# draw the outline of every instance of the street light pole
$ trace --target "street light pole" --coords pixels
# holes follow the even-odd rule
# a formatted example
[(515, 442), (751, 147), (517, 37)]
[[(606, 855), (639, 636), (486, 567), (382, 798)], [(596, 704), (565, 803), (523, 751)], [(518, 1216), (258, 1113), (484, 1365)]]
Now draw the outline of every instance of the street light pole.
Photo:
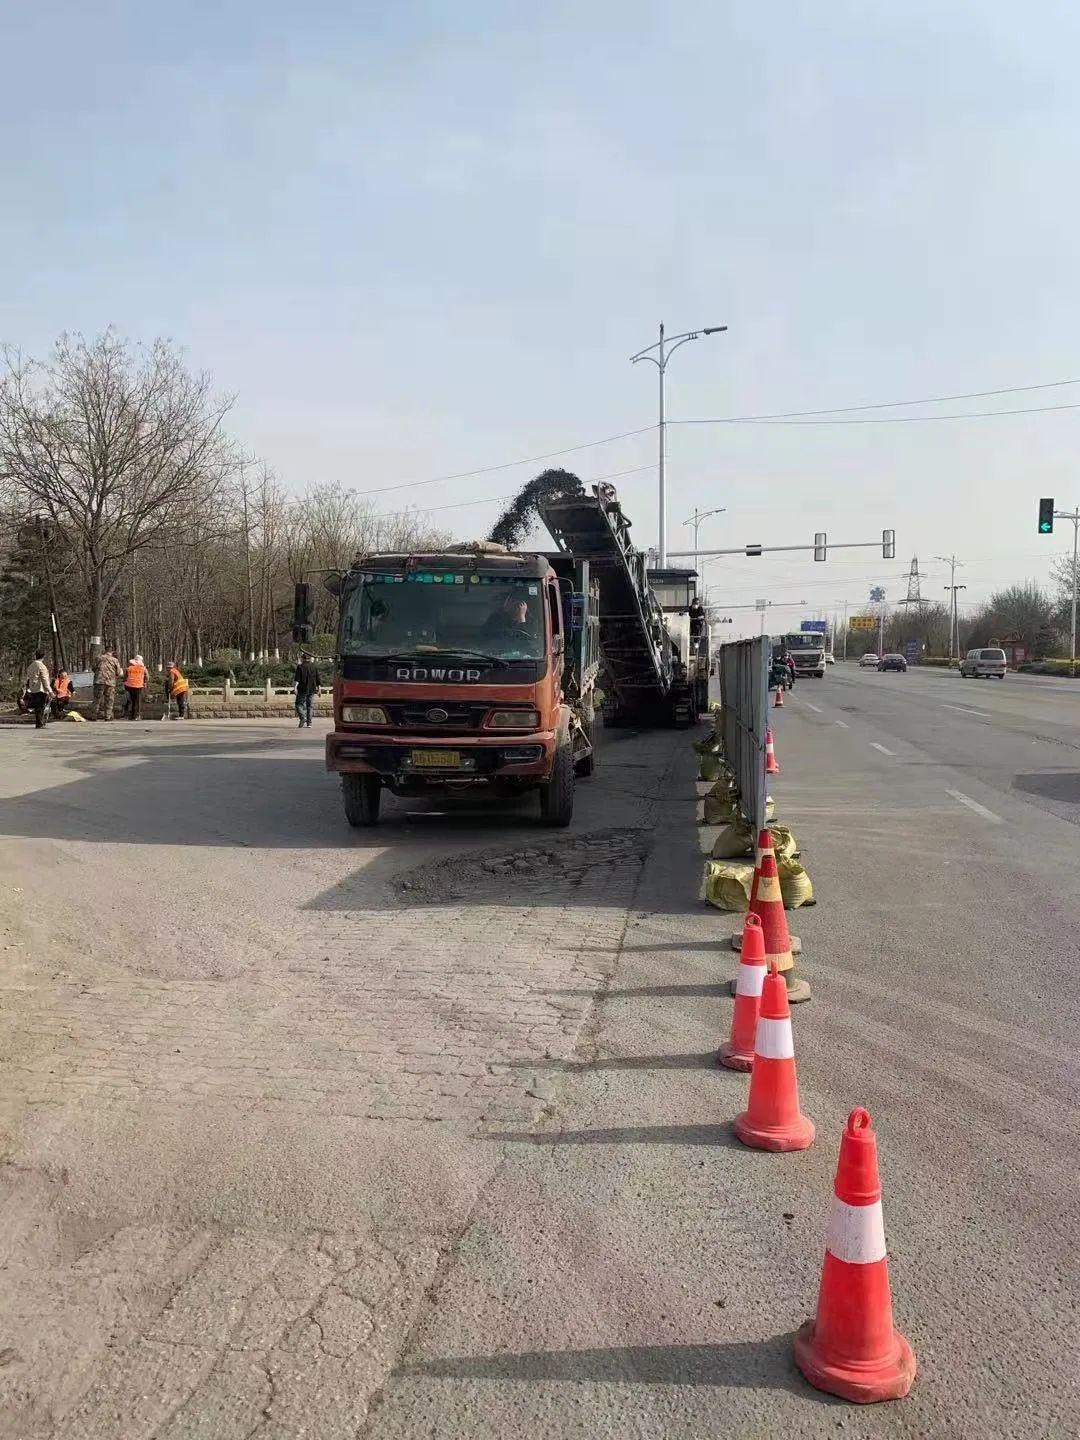
[(950, 653), (949, 657), (950, 661), (959, 658), (959, 648), (957, 594), (958, 589), (967, 588), (963, 585), (957, 586), (955, 582), (955, 571), (958, 565), (963, 566), (961, 562), (953, 555), (949, 557), (939, 556), (932, 557), (950, 565), (950, 584), (944, 588), (951, 591), (952, 597), (950, 620), (950, 634), (949, 641)]
[(694, 526), (694, 570), (698, 570), (698, 535), (700, 524), (704, 519), (726, 512), (726, 507), (719, 507), (713, 510), (701, 511), (695, 506), (694, 513), (682, 523)]
[(659, 376), (658, 475), (658, 556), (659, 568), (667, 568), (666, 491), (666, 369), (670, 357), (681, 345), (700, 338), (727, 330), (727, 326), (707, 327), (699, 331), (686, 332), (668, 341), (662, 322), (659, 331), (659, 341), (630, 357), (632, 364), (645, 359), (657, 365)]

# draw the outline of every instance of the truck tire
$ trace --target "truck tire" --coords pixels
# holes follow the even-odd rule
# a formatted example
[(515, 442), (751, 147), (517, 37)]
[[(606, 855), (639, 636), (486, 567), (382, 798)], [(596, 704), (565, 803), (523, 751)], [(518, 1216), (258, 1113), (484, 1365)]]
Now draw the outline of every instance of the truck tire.
[(556, 748), (550, 780), (539, 788), (540, 817), (542, 824), (554, 827), (565, 827), (570, 824), (573, 817), (575, 781), (573, 756), (569, 743), (562, 743)]
[(382, 790), (379, 776), (366, 773), (352, 774), (347, 773), (341, 776), (345, 815), (351, 827), (369, 827), (378, 824)]

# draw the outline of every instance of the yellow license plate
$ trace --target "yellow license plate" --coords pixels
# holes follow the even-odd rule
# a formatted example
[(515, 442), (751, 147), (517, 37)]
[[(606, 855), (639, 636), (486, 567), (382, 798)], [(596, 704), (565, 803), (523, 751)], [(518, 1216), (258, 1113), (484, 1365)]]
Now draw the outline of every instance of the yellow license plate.
[(461, 757), (460, 752), (448, 750), (428, 749), (412, 750), (411, 757), (413, 766), (417, 768), (461, 768)]

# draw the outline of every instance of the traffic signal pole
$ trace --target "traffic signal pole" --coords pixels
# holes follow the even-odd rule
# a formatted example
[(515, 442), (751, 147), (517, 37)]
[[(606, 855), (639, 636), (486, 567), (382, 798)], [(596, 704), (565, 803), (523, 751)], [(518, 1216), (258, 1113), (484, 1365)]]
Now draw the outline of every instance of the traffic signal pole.
[(1073, 511), (1058, 510), (1054, 508), (1053, 498), (1041, 498), (1039, 504), (1039, 514), (1038, 527), (1040, 534), (1052, 534), (1054, 519), (1066, 519), (1072, 521), (1074, 528), (1074, 540), (1072, 564), (1071, 632), (1070, 654), (1071, 672), (1075, 677), (1076, 657), (1078, 570), (1078, 540), (1080, 540), (1080, 506)]

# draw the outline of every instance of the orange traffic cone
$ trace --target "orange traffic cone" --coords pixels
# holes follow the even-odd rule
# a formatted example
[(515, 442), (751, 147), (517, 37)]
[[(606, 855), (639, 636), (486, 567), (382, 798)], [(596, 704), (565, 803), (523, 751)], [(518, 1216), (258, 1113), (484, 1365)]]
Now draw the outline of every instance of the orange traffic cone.
[(784, 703), (782, 693), (782, 685), (777, 685), (775, 693), (774, 708), (783, 708)]
[(911, 1388), (917, 1363), (909, 1342), (894, 1328), (883, 1225), (876, 1139), (867, 1110), (858, 1108), (851, 1112), (841, 1142), (816, 1317), (802, 1326), (795, 1339), (795, 1360), (804, 1376), (814, 1387), (852, 1401), (864, 1403), (904, 1397)]
[(766, 972), (765, 950), (761, 923), (757, 916), (748, 913), (745, 922), (743, 943), (735, 991), (735, 998), (730, 1037), (717, 1053), (717, 1063), (727, 1068), (748, 1072), (753, 1066), (755, 1036), (762, 990)]
[[(750, 913), (757, 913), (756, 906), (763, 856), (767, 851), (775, 855), (772, 833), (767, 827), (759, 832), (755, 849), (755, 868), (753, 876), (749, 904)], [(743, 930), (735, 930), (730, 939), (731, 948), (737, 952), (741, 951), (743, 940)], [(799, 937), (789, 933), (789, 944), (793, 958), (801, 953), (802, 943)], [(737, 981), (731, 981), (733, 995)], [(789, 1002), (793, 999), (789, 993)]]
[(781, 773), (781, 769), (775, 755), (774, 739), (771, 729), (767, 729), (765, 744), (765, 775), (773, 775)]
[(764, 983), (756, 1029), (748, 1106), (733, 1122), (734, 1134), (747, 1146), (773, 1151), (805, 1150), (813, 1142), (815, 1131), (814, 1123), (800, 1112), (789, 1006), (785, 986), (773, 962)]
[(779, 875), (770, 836), (769, 849), (763, 849), (756, 890), (752, 895), (750, 909), (762, 922), (767, 962), (774, 962), (787, 987), (789, 1003), (798, 1003), (811, 998), (809, 985), (794, 974), (794, 962), (791, 943), (779, 881)]

